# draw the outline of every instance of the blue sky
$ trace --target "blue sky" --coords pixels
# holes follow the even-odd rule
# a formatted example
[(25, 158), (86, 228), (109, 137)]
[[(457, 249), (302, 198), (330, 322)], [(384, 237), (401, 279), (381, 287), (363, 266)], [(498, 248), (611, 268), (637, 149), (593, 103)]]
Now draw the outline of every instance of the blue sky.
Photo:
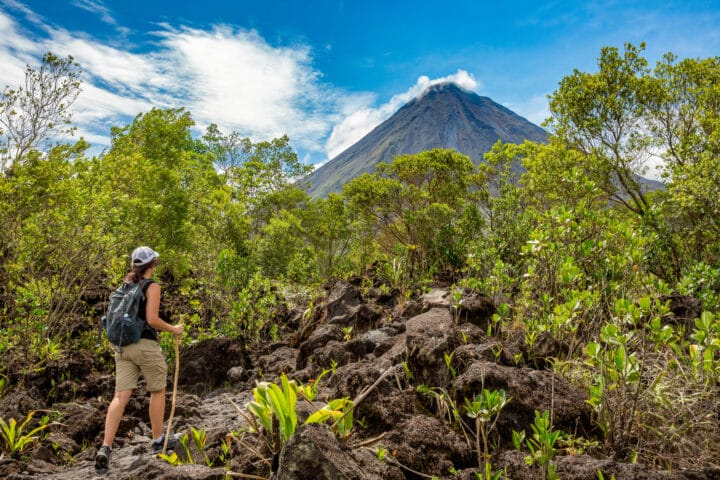
[(720, 1), (697, 0), (576, 2), (572, 1), (366, 1), (125, 0), (0, 0), (0, 86), (21, 84), (26, 63), (36, 66), (45, 51), (74, 56), (83, 68), (83, 92), (73, 108), (79, 134), (100, 147), (108, 144), (110, 127), (126, 125), (136, 115), (153, 107), (185, 107), (191, 112), (200, 134), (211, 121), (227, 132), (236, 131), (257, 141), (288, 134), (302, 161), (317, 165), (340, 153), (432, 83), (450, 80), (500, 103), (538, 124), (548, 115), (546, 96), (556, 89), (559, 81), (574, 70), (594, 71), (601, 46), (647, 42), (646, 57), (653, 62), (668, 50), (684, 58), (703, 58), (720, 54)]

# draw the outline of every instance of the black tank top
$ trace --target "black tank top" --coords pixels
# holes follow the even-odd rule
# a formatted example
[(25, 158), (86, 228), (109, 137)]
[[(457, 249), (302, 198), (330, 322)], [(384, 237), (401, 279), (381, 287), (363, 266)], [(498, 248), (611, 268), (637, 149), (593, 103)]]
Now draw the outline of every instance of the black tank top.
[(145, 297), (140, 303), (139, 307), (138, 316), (145, 321), (145, 326), (140, 337), (152, 340), (158, 342), (158, 335), (157, 331), (150, 326), (147, 322), (146, 310), (147, 306), (147, 298), (146, 298), (148, 288), (154, 281), (150, 279), (142, 279), (140, 282), (142, 290), (145, 295)]

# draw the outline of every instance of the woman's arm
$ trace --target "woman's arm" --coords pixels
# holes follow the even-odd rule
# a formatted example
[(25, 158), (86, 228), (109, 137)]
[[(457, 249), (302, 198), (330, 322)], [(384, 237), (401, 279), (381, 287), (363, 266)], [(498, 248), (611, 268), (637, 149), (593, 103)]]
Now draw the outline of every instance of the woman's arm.
[(166, 322), (159, 317), (159, 311), (161, 292), (160, 286), (156, 283), (152, 283), (148, 288), (146, 294), (147, 303), (146, 304), (146, 319), (148, 324), (153, 328), (160, 331), (170, 332), (176, 335), (181, 335), (183, 332), (183, 325), (172, 325)]

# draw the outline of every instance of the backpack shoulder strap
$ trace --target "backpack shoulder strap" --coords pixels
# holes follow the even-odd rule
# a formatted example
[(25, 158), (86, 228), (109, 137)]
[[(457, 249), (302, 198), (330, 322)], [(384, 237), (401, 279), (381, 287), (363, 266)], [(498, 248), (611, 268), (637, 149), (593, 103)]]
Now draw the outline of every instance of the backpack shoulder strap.
[(139, 283), (144, 294), (145, 293), (147, 292), (147, 290), (152, 283), (156, 283), (151, 279), (141, 279)]

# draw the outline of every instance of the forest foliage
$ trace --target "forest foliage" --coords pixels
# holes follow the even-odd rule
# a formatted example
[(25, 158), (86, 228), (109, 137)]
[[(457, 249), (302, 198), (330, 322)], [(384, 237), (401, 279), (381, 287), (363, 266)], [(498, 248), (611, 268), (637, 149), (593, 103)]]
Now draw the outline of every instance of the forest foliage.
[[(496, 335), (522, 334), (529, 351), (540, 336), (549, 334), (567, 346), (565, 356), (549, 359), (554, 370), (587, 390), (606, 447), (621, 457), (638, 456), (652, 463), (702, 457), (718, 442), (720, 355), (720, 57), (681, 60), (668, 53), (652, 68), (643, 55), (644, 45), (602, 48), (595, 72), (572, 71), (550, 96), (549, 143), (496, 144), (479, 167), (459, 152), (438, 149), (401, 157), (345, 184), (342, 192), (315, 199), (306, 194), (301, 181), (312, 167), (301, 164), (287, 137), (255, 142), (213, 125), (197, 136), (191, 113), (182, 109), (155, 109), (138, 115), (131, 124), (112, 128), (110, 146), (100, 155), (89, 156), (87, 142), (57, 142), (54, 135), (71, 127), (68, 108), (79, 93), (80, 68), (72, 59), (46, 55), (39, 69), (28, 67), (26, 87), (4, 89), (0, 105), (0, 354), (13, 350), (40, 364), (63, 349), (94, 348), (98, 305), (121, 280), (128, 267), (128, 254), (137, 245), (148, 245), (161, 253), (159, 277), (169, 302), (162, 313), (172, 321), (183, 315), (193, 338), (224, 335), (259, 341), (273, 336), (273, 305), (290, 292), (311, 292), (330, 278), (362, 274), (371, 264), (388, 290), (396, 289), (409, 299), (438, 278), (451, 279), (454, 289), (473, 290), (491, 297), (498, 308)], [(697, 298), (702, 313), (687, 323), (668, 322), (669, 297)], [(639, 176), (649, 159), (661, 163), (665, 188), (651, 191)]]

